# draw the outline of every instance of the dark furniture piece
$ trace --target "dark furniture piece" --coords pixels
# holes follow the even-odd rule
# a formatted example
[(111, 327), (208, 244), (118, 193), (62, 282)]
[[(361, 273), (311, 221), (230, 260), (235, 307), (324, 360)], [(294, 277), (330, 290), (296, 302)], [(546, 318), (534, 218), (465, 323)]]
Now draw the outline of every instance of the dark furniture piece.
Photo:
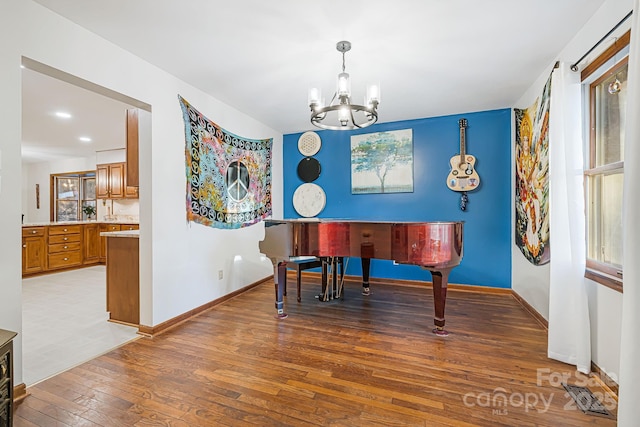
[(332, 259), (344, 257), (360, 257), (362, 262), (363, 288), (368, 289), (370, 262), (371, 258), (393, 260), (401, 264), (411, 264), (420, 266), (430, 271), (432, 276), (435, 312), (434, 321), (436, 328), (432, 331), (438, 335), (446, 336), (444, 315), (448, 277), (452, 268), (460, 264), (463, 254), (463, 222), (378, 222), (320, 219), (270, 220), (265, 220), (265, 239), (259, 243), (260, 250), (271, 259), (274, 266), (277, 318), (285, 318), (283, 297), (286, 289), (286, 270), (288, 262), (292, 257), (309, 256)]
[[(310, 258), (305, 257), (301, 259), (291, 259), (286, 262), (286, 268), (291, 269), (296, 271), (297, 297), (297, 301), (300, 302), (301, 300), (301, 275), (302, 271), (313, 268), (322, 267), (323, 265), (322, 260), (314, 257)], [(284, 294), (286, 295), (286, 282), (285, 284)]]
[(12, 427), (13, 409), (13, 339), (17, 334), (13, 332), (0, 329), (0, 427)]

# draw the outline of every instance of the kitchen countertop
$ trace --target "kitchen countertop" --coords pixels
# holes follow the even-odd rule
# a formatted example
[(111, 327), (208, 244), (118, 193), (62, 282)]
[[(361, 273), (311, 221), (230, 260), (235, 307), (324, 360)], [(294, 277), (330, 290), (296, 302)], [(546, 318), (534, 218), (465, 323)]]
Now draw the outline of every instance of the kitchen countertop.
[(135, 220), (100, 220), (102, 221), (94, 220), (90, 221), (86, 220), (84, 221), (62, 221), (54, 222), (56, 221), (41, 222), (37, 222), (25, 223), (21, 225), (24, 227), (48, 226), (63, 225), (71, 225), (94, 224), (112, 224), (139, 224), (139, 221)]
[(100, 236), (107, 237), (116, 237), (135, 238), (139, 238), (139, 230), (124, 230), (122, 231), (102, 232), (101, 231)]

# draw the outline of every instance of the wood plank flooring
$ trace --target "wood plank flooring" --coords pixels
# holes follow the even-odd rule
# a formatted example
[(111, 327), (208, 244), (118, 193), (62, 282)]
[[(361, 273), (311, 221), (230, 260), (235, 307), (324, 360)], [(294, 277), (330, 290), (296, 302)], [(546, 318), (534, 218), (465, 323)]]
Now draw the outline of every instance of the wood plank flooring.
[[(569, 366), (546, 358), (546, 331), (509, 295), (449, 291), (447, 303), (447, 328), (452, 334), (445, 338), (432, 335), (433, 303), (431, 288), (420, 286), (374, 285), (371, 296), (361, 296), (358, 283), (347, 284), (345, 299), (321, 303), (313, 297), (320, 291), (315, 277), (303, 276), (302, 303), (296, 303), (294, 279), (286, 301), (287, 320), (274, 320), (274, 289), (271, 281), (258, 286), (154, 338), (142, 338), (29, 388), (30, 395), (16, 407), (14, 426), (132, 426), (153, 425), (176, 426), (551, 426), (616, 425), (615, 420), (582, 414), (559, 383), (563, 375), (573, 384), (585, 385), (598, 393), (596, 380), (578, 376)], [(616, 401), (608, 397), (605, 403), (615, 412)]]

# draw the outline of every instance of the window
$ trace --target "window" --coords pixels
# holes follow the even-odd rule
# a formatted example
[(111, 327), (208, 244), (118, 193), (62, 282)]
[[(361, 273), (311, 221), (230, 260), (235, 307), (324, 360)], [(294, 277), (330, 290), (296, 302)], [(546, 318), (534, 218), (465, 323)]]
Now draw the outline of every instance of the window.
[[(86, 172), (59, 174), (51, 175), (52, 197), (52, 206), (51, 213), (52, 221), (75, 221), (91, 219), (95, 219), (96, 205), (95, 180), (95, 171)], [(88, 215), (89, 209), (83, 209), (88, 206), (93, 207), (93, 215)]]
[[(588, 108), (588, 145), (585, 169), (586, 199), (587, 270), (586, 277), (618, 290), (622, 290), (622, 235), (622, 201), (624, 170), (624, 157), (628, 56), (628, 34), (625, 42), (622, 37), (616, 47), (609, 49), (594, 61), (595, 66), (585, 68), (583, 72), (583, 85)], [(589, 69), (589, 75), (584, 75)]]

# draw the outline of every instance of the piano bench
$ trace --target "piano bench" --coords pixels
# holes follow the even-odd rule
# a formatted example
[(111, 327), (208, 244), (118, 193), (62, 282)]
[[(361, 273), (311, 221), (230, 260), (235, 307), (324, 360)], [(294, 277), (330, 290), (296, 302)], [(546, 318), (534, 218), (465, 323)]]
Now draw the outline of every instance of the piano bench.
[[(319, 259), (314, 257), (314, 258), (305, 257), (300, 259), (293, 259), (286, 262), (286, 268), (296, 270), (297, 288), (297, 301), (300, 302), (301, 300), (301, 272), (304, 270), (318, 267), (322, 267), (322, 261)], [(286, 287), (285, 289), (285, 296), (286, 294)]]

